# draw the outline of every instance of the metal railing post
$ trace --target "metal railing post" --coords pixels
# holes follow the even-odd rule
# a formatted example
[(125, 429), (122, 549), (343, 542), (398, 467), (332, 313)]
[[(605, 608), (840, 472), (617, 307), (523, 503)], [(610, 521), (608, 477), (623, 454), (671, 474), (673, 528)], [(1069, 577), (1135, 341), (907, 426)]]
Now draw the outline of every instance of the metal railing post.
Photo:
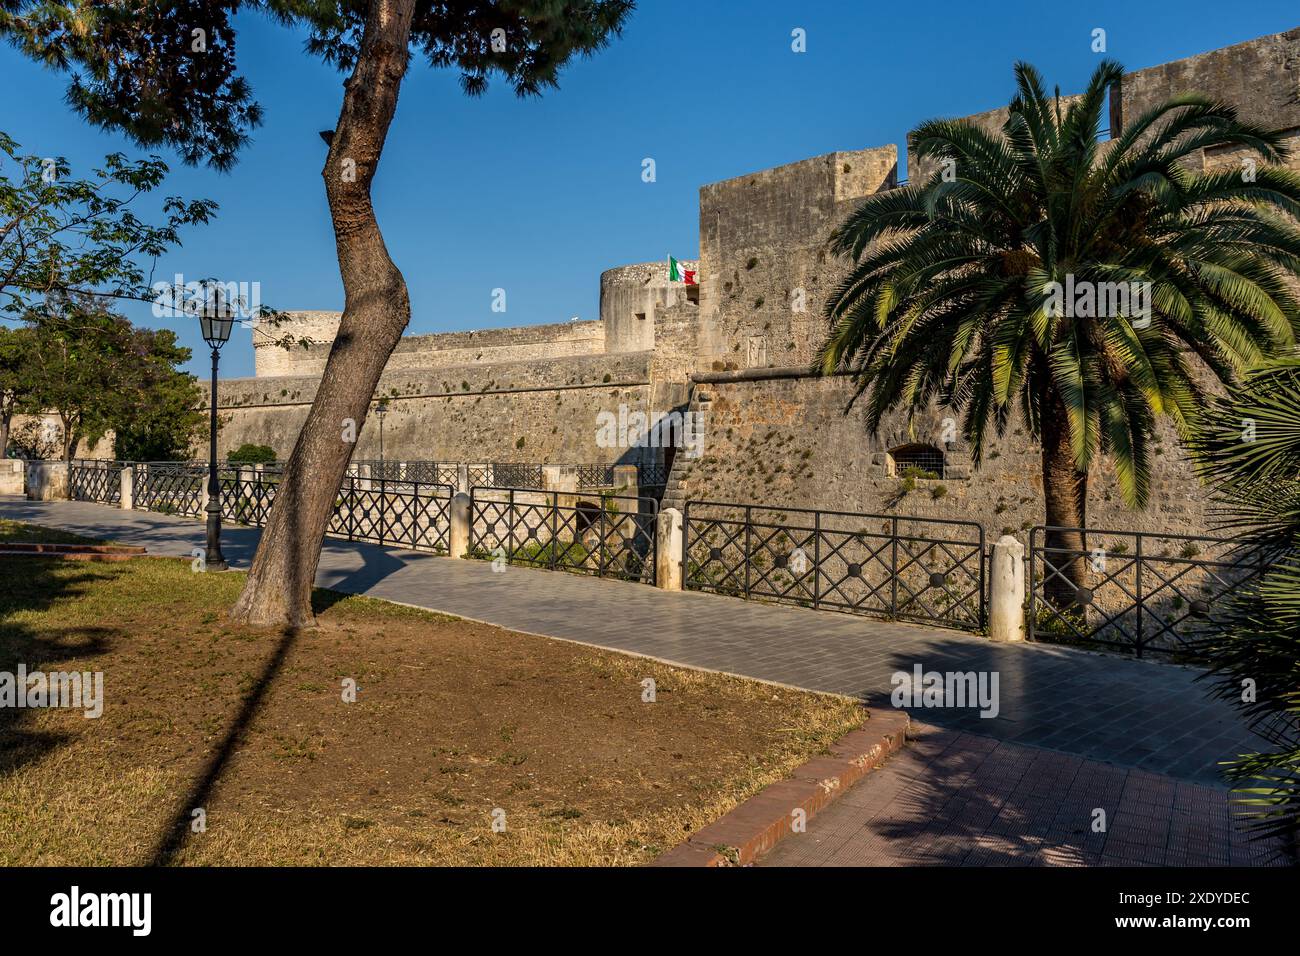
[(744, 592), (747, 599), (751, 595), (751, 575), (750, 570), (752, 539), (752, 507), (747, 505), (745, 511), (744, 552), (743, 556), (745, 572), (744, 579)]
[[(1144, 604), (1143, 581), (1143, 560), (1142, 533), (1136, 531), (1135, 574), (1136, 616), (1136, 630), (1135, 653), (1138, 658), (1142, 657), (1144, 634)], [(1085, 606), (1084, 613), (1085, 617), (1085, 627), (1087, 610)]]
[(985, 531), (982, 523), (979, 527), (978, 539), (979, 543), (979, 566), (980, 570), (979, 595), (980, 601), (978, 622), (980, 628), (984, 628), (988, 622), (988, 585), (986, 559), (987, 559)]
[(898, 568), (898, 521), (897, 517), (891, 517), (891, 569), (890, 573), (891, 587), (891, 616), (896, 618), (898, 607), (898, 584), (897, 580)]
[(551, 537), (548, 546), (549, 555), (548, 565), (551, 570), (555, 570), (557, 562), (558, 532), (558, 492), (550, 492), (550, 529)]
[(689, 545), (690, 523), (689, 514), (690, 502), (688, 500), (683, 502), (682, 514), (683, 519), (681, 559), (682, 567), (682, 590), (688, 589), (689, 584)]
[(507, 553), (507, 561), (513, 560), (515, 549), (515, 541), (517, 517), (515, 507), (515, 493), (512, 488), (508, 493), (508, 504), (510, 519), (508, 528), (509, 538), (509, 547)]
[(813, 592), (813, 608), (818, 609), (820, 605), (820, 551), (821, 537), (820, 520), (821, 512), (817, 510), (814, 514), (814, 562), (813, 575), (814, 581)]

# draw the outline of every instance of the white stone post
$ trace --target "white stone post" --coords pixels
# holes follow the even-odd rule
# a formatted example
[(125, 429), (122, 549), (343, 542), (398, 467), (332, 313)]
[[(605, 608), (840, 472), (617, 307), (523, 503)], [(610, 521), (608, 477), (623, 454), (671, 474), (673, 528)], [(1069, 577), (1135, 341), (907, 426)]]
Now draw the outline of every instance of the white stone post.
[(658, 513), (656, 528), (656, 586), (665, 590), (682, 591), (683, 570), (681, 561), (683, 541), (683, 519), (681, 511), (674, 508), (666, 508)]
[(469, 476), (469, 467), (467, 463), (462, 462), (457, 464), (457, 490), (462, 493), (468, 494), (470, 489)]
[(989, 637), (992, 641), (1005, 642), (1024, 641), (1026, 632), (1024, 604), (1026, 595), (1025, 586), (1024, 545), (1013, 536), (1003, 535), (993, 547), (990, 564)]
[(134, 484), (135, 470), (134, 466), (124, 466), (120, 473), (120, 510), (133, 510), (134, 502)]
[(542, 490), (573, 494), (578, 492), (578, 478), (576, 466), (556, 465), (543, 465), (542, 470)]
[(449, 555), (454, 558), (467, 557), (470, 548), (471, 500), (469, 495), (463, 492), (457, 494), (452, 498), (449, 508)]
[(28, 472), (26, 497), (30, 500), (66, 500), (68, 496), (68, 467), (65, 461), (33, 461), (27, 463)]
[(639, 481), (637, 465), (615, 465), (613, 469), (613, 482), (615, 494), (635, 497), (639, 496)]

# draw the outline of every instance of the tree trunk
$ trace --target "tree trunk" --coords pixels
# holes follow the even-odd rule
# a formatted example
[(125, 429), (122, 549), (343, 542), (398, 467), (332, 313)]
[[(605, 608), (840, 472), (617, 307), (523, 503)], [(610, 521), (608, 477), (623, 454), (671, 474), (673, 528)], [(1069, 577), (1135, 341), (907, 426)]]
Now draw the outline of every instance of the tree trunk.
[(75, 429), (69, 422), (68, 418), (61, 418), (62, 430), (62, 459), (65, 463), (70, 464), (75, 455), (75, 451), (78, 443), (78, 439), (75, 433)]
[(373, 0), (369, 8), (357, 61), (348, 82), (339, 119), (322, 173), (330, 208), (345, 299), (343, 316), (312, 406), (289, 459), (243, 592), (231, 612), (233, 620), (257, 626), (299, 627), (314, 624), (311, 595), (324, 535), (354, 446), (345, 439), (349, 419), (359, 434), (383, 369), (409, 321), (410, 307), (405, 281), (390, 258), (377, 223), (370, 195), (371, 184), (394, 113), (408, 57), (409, 36), (415, 0)]
[(1063, 401), (1052, 391), (1042, 403), (1042, 472), (1046, 519), (1044, 575), (1043, 590), (1048, 602), (1059, 610), (1075, 606), (1077, 591), (1087, 585), (1087, 571), (1086, 516), (1087, 474), (1077, 471), (1071, 445), (1069, 423)]
[(11, 408), (0, 409), (0, 460), (3, 460), (6, 456), (10, 433), (12, 417), (13, 412)]

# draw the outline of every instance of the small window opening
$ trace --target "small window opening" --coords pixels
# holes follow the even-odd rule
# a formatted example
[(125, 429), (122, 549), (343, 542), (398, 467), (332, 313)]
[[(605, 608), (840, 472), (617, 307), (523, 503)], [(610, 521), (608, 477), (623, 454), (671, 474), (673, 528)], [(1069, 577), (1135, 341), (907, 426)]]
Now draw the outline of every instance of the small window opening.
[(945, 454), (940, 448), (918, 443), (901, 446), (891, 451), (890, 456), (893, 460), (895, 476), (900, 477), (913, 477), (927, 479), (939, 479), (944, 477), (945, 465)]

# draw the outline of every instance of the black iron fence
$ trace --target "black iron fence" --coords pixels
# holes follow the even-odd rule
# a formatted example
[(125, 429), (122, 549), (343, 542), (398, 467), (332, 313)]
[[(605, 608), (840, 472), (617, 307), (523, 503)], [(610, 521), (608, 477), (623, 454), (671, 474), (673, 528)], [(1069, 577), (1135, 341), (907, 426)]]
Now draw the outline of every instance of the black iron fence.
[(470, 556), (509, 563), (655, 584), (655, 529), (658, 504), (651, 498), (603, 494), (579, 495), (507, 487), (477, 486), (470, 490)]
[(340, 488), (327, 533), (355, 541), (363, 541), (418, 550), (445, 552), (449, 551), (450, 503), (456, 492), (454, 485), (414, 482), (399, 482), (347, 477)]
[(68, 499), (112, 504), (119, 504), (121, 500), (121, 473), (127, 463), (120, 461), (84, 459), (73, 459), (68, 470)]
[(971, 522), (688, 500), (683, 509), (683, 586), (690, 589), (937, 624), (979, 630), (986, 620), (986, 557), (983, 527)]
[(1238, 538), (1037, 526), (1030, 531), (1029, 568), (1030, 577), (1029, 628), (1033, 639), (1098, 644), (1130, 649), (1139, 657), (1148, 651), (1168, 653), (1187, 649), (1211, 629), (1210, 612), (1216, 601), (1268, 568), (1264, 552), (1245, 550)]
[(355, 459), (349, 463), (347, 474), (351, 476), (426, 484), (457, 484), (459, 463), (428, 460), (377, 460)]
[(639, 488), (666, 486), (670, 469), (667, 465), (654, 463), (640, 463), (637, 465)]
[[(349, 475), (342, 479), (326, 534), (333, 536), (424, 551), (445, 552), (449, 550), (450, 504), (456, 490), (452, 484), (391, 480)], [(258, 526), (266, 525), (282, 477), (278, 470), (222, 468), (221, 476), (223, 518), (236, 523)]]
[(206, 462), (142, 462), (134, 464), (134, 496), (133, 505), (136, 509), (188, 516), (200, 516), (203, 502), (203, 491), (207, 478), (208, 466)]
[(535, 463), (492, 463), (490, 474), (485, 481), (477, 484), (521, 488), (541, 488), (543, 484), (543, 465)]
[(614, 483), (614, 466), (599, 464), (580, 464), (576, 466), (578, 489), (603, 488), (612, 487)]

